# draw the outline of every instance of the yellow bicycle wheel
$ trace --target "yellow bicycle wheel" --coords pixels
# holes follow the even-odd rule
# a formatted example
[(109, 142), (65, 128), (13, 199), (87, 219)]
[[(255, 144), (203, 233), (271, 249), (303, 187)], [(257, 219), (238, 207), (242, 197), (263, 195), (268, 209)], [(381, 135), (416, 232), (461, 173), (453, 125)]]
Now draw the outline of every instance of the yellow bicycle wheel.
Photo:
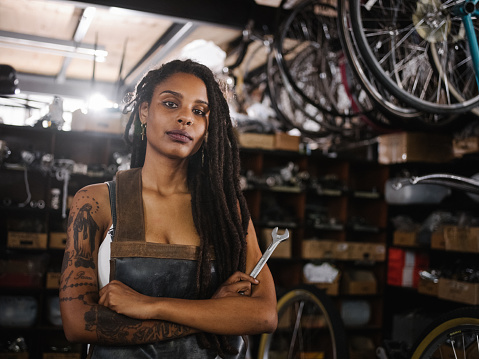
[(324, 292), (313, 286), (305, 285), (287, 292), (278, 302), (278, 326), (275, 332), (262, 335), (260, 341), (258, 359), (292, 359), (296, 358), (309, 359), (347, 359), (349, 355), (345, 329), (339, 313), (331, 300)]

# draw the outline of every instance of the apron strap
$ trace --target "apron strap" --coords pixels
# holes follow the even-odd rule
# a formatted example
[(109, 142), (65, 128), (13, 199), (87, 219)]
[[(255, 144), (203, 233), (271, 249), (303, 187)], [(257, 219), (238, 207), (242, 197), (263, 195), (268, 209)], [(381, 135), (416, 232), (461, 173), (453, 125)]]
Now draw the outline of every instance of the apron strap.
[(115, 228), (115, 236), (114, 241), (121, 242), (125, 241), (145, 243), (145, 234), (144, 213), (142, 197), (142, 187), (141, 168), (127, 170), (118, 172), (116, 176), (116, 210), (117, 222)]
[(108, 185), (109, 191), (109, 195), (111, 211), (112, 221), (112, 228), (111, 235), (112, 241), (114, 237), (117, 220), (116, 216), (116, 182), (114, 181), (107, 181), (106, 184)]

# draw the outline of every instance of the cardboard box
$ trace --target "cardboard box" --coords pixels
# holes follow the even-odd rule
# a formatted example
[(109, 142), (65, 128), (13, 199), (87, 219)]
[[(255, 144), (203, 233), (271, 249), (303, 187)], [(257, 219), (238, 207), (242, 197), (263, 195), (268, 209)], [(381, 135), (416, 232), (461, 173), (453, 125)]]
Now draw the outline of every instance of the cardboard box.
[(369, 260), (370, 255), (369, 254), (369, 247), (367, 243), (359, 242), (348, 242), (348, 255), (346, 259), (353, 260), (358, 260), (360, 261), (365, 260)]
[(417, 246), (417, 232), (407, 232), (396, 230), (393, 235), (393, 244), (399, 246), (408, 246), (413, 247)]
[(347, 242), (348, 248), (348, 255), (345, 259), (361, 261), (385, 261), (385, 252), (386, 254), (385, 244), (378, 243), (362, 242)]
[(453, 139), (453, 151), (454, 157), (459, 158), (466, 154), (475, 153), (479, 152), (479, 137), (475, 136), (471, 137), (470, 137), (463, 139)]
[(39, 249), (47, 249), (47, 234), (45, 233), (18, 232), (9, 231), (7, 235), (7, 246), (11, 248)]
[(240, 147), (247, 148), (253, 148), (271, 150), (275, 149), (275, 136), (270, 134), (246, 133), (239, 133), (239, 141)]
[(368, 244), (369, 248), (370, 258), (374, 261), (385, 261), (386, 259), (386, 245), (382, 243), (370, 243)]
[(386, 245), (381, 243), (359, 242), (349, 242), (332, 240), (308, 239), (302, 240), (302, 258), (307, 259), (332, 259), (349, 260), (384, 261), (386, 257)]
[(348, 339), (350, 347), (349, 359), (367, 359), (376, 358), (376, 347), (374, 343), (370, 337), (354, 334)]
[(412, 162), (442, 163), (450, 161), (454, 158), (452, 146), (452, 136), (447, 134), (430, 133), (408, 132), (400, 132), (398, 133), (385, 134), (378, 137), (378, 162), (382, 164), (386, 164)]
[(444, 231), (442, 227), (441, 228), (431, 233), (431, 240), (430, 245), (432, 249), (445, 250), (445, 244)]
[(29, 353), (25, 352), (17, 353), (10, 352), (12, 353), (7, 352), (3, 353), (3, 351), (0, 356), (3, 359), (28, 359), (29, 357)]
[(286, 133), (276, 133), (274, 136), (274, 146), (276, 150), (293, 151), (298, 152), (301, 139), (299, 136), (293, 136), (289, 135)]
[(467, 304), (475, 305), (479, 304), (479, 283), (474, 283), (462, 282), (450, 279), (443, 278), (439, 278), (438, 297), (444, 299)]
[(469, 227), (468, 230), (467, 236), (468, 236), (467, 240), (468, 244), (472, 249), (472, 251), (477, 252), (479, 252), (479, 227)]
[(340, 287), (341, 276), (339, 273), (338, 275), (332, 283), (311, 282), (309, 281), (303, 276), (303, 279), (304, 283), (313, 285), (320, 289), (325, 290), (326, 294), (327, 294), (331, 296), (335, 296), (339, 295)]
[(449, 225), (443, 227), (444, 238), (445, 246), (445, 250), (451, 251), (472, 252), (478, 252), (477, 230), (475, 228), (472, 232), (469, 228)]
[[(287, 230), (289, 231), (289, 238), (279, 244), (274, 251), (271, 256), (271, 258), (292, 258), (292, 244), (293, 234), (291, 230)], [(272, 242), (272, 238), (271, 234), (274, 228), (263, 228), (260, 233), (260, 246), (262, 251), (264, 252)], [(278, 229), (278, 235), (284, 234), (285, 229)]]
[(345, 294), (358, 295), (362, 295), (377, 294), (377, 283), (376, 279), (374, 275), (371, 271), (365, 270), (349, 270), (344, 272), (341, 284), (341, 291)]
[(60, 281), (61, 273), (57, 272), (47, 272), (46, 277), (46, 282), (45, 287), (48, 289), (58, 289), (60, 284)]
[(336, 242), (331, 240), (308, 239), (302, 240), (302, 258), (309, 259), (326, 259), (324, 258), (333, 259), (334, 257), (334, 246)]
[(43, 353), (42, 359), (81, 359), (81, 353)]
[(419, 278), (418, 287), (417, 289), (419, 293), (432, 296), (438, 296), (438, 294), (439, 282), (435, 283), (431, 280), (428, 280), (423, 278)]
[(351, 251), (349, 242), (335, 242), (334, 246), (333, 247), (333, 258), (337, 259), (346, 260), (350, 259), (350, 255)]
[(49, 248), (58, 249), (65, 249), (65, 246), (67, 238), (67, 234), (63, 232), (50, 232), (49, 239)]

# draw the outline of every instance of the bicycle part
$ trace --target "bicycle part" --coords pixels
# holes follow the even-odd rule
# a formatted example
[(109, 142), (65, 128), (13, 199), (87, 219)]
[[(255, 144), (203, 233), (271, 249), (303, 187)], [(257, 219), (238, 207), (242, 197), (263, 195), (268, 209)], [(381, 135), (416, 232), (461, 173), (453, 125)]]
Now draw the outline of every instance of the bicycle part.
[[(288, 89), (298, 94), (307, 103), (315, 107), (322, 112), (326, 112), (335, 116), (353, 116), (357, 114), (352, 111), (352, 104), (345, 91), (340, 69), (341, 47), (339, 46), (336, 16), (336, 9), (332, 6), (317, 0), (308, 0), (296, 7), (283, 24), (274, 44), (276, 48), (276, 55), (279, 66), (285, 77), (284, 82), (289, 83)], [(294, 57), (308, 57), (308, 61), (291, 61)]]
[(385, 90), (382, 85), (375, 80), (358, 49), (356, 41), (351, 24), (349, 5), (349, 0), (338, 0), (338, 26), (343, 49), (351, 69), (364, 90), (370, 101), (374, 102), (374, 106), (380, 113), (379, 115), (373, 113), (367, 117), (376, 125), (384, 129), (395, 128), (410, 130), (433, 129), (441, 129), (450, 125), (458, 115), (444, 115), (424, 113), (401, 102)]
[(272, 238), (272, 242), (265, 251), (260, 259), (253, 269), (250, 274), (251, 277), (256, 278), (270, 257), (279, 244), (289, 238), (289, 232), (287, 228), (284, 233), (285, 234), (279, 235), (277, 234), (278, 230), (278, 227), (275, 227), (271, 234)]
[[(291, 98), (284, 85), (275, 57), (269, 53), (267, 65), (267, 90), (269, 98), (271, 102), (271, 106), (275, 111), (279, 120), (285, 125), (288, 130), (296, 128), (303, 134), (314, 138), (331, 136), (331, 131), (328, 131), (322, 124), (323, 119), (326, 115), (318, 111), (310, 105), (297, 106)], [(309, 110), (310, 114), (306, 114)], [(298, 102), (302, 100), (297, 99)]]
[(258, 355), (258, 359), (277, 358), (311, 358), (336, 359), (349, 359), (349, 351), (345, 328), (338, 311), (329, 297), (322, 290), (310, 285), (303, 285), (288, 292), (278, 300), (278, 327), (274, 333), (261, 335)]
[[(408, 105), (421, 111), (441, 114), (464, 113), (479, 105), (479, 96), (476, 81), (469, 81), (474, 69), (463, 33), (464, 24), (460, 16), (455, 15), (455, 8), (465, 1), (449, 1), (443, 4), (438, 0), (428, 2), (416, 1), (380, 1), (363, 3), (359, 0), (350, 0), (351, 23), (357, 42), (359, 51), (376, 79), (393, 95)], [(442, 69), (437, 71), (434, 61), (430, 61), (431, 43), (438, 45), (444, 50), (437, 53), (441, 58)], [(450, 89), (451, 85), (460, 94), (460, 98), (456, 98)], [(447, 76), (441, 76), (441, 71)]]
[(393, 186), (394, 189), (398, 190), (402, 188), (403, 186), (419, 184), (420, 183), (441, 185), (447, 187), (458, 189), (470, 193), (479, 194), (479, 181), (466, 177), (452, 174), (440, 173), (435, 174), (430, 174), (422, 176), (413, 176), (410, 178), (399, 180)]
[(428, 326), (413, 346), (411, 352), (411, 359), (454, 358), (459, 358), (470, 359), (479, 357), (479, 307), (466, 307), (454, 310), (446, 314)]

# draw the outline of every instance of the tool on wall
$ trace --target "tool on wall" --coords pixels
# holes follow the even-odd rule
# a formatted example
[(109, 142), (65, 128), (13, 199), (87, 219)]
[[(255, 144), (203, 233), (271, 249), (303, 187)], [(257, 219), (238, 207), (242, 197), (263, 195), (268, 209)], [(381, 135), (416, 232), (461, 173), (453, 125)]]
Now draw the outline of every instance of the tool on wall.
[(59, 159), (54, 161), (53, 169), (55, 174), (55, 178), (59, 181), (63, 181), (63, 186), (62, 209), (62, 218), (66, 218), (67, 216), (66, 212), (67, 208), (68, 186), (69, 180), (75, 164), (74, 160), (64, 159)]

